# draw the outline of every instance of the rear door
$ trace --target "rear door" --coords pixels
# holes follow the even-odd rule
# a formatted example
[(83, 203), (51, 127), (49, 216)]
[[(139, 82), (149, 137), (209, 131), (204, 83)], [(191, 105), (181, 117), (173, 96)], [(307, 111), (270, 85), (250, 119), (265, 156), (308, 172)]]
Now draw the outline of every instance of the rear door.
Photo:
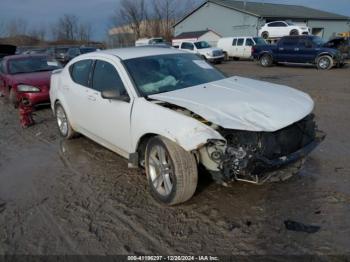
[(88, 100), (91, 92), (90, 85), (91, 75), (91, 71), (94, 60), (88, 59), (79, 61), (73, 64), (69, 67), (69, 71), (71, 78), (68, 82), (63, 83), (62, 91), (66, 100), (67, 100), (69, 113), (73, 116), (69, 120), (74, 121), (73, 126), (79, 126), (80, 129), (87, 129), (87, 124), (90, 120), (89, 115), (90, 113)]

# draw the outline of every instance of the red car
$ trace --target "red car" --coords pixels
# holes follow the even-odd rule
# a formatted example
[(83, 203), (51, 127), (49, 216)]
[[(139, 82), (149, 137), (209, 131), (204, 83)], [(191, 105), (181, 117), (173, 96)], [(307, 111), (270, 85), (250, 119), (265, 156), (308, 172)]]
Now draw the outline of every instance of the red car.
[(49, 93), (51, 72), (62, 67), (58, 62), (51, 59), (44, 55), (13, 55), (11, 56), (7, 56), (2, 59), (0, 65), (0, 95), (3, 95), (9, 98), (10, 101), (16, 108), (20, 99), (26, 99), (32, 105), (44, 104), (49, 102)]

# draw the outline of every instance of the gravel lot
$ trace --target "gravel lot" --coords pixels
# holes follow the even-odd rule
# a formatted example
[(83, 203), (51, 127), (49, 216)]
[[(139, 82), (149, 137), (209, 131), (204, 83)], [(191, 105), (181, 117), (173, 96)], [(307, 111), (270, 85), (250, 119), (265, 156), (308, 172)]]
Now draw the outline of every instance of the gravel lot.
[[(64, 141), (60, 138), (50, 109), (44, 108), (38, 111), (35, 118), (38, 124), (26, 130), (20, 129), (18, 113), (9, 106), (4, 98), (0, 99), (0, 254), (93, 254), (97, 255), (128, 254), (214, 254), (227, 255), (270, 254), (350, 254), (350, 246), (350, 67), (322, 72), (311, 67), (281, 66), (263, 69), (254, 62), (242, 61), (225, 63), (218, 66), (229, 75), (239, 75), (291, 86), (310, 93), (316, 103), (316, 112), (319, 128), (328, 134), (326, 141), (311, 155), (301, 173), (287, 182), (256, 186), (237, 182), (226, 188), (216, 185), (202, 171), (198, 190), (192, 200), (180, 206), (169, 208), (156, 203), (150, 196), (144, 174), (139, 170), (128, 170), (126, 160), (83, 137), (70, 141)], [(288, 219), (306, 224), (320, 226), (320, 230), (314, 234), (287, 230), (284, 223)]]

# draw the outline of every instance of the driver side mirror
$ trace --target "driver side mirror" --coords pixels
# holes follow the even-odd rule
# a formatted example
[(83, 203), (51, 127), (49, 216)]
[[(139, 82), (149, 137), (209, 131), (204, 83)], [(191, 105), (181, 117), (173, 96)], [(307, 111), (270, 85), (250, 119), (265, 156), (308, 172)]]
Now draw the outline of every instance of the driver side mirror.
[(103, 99), (117, 100), (126, 102), (130, 102), (130, 99), (128, 95), (121, 94), (119, 89), (115, 88), (112, 89), (101, 91), (101, 95)]

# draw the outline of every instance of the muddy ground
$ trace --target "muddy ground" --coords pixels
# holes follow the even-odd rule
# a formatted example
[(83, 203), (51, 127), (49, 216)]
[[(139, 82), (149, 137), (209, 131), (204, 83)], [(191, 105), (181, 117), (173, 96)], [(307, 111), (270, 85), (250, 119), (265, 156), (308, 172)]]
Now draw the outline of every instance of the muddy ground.
[[(0, 254), (182, 254), (218, 254), (222, 255), (241, 254), (350, 254), (350, 67), (323, 72), (309, 67), (285, 67), (262, 68), (252, 62), (230, 62), (218, 66), (230, 75), (237, 75), (284, 84), (306, 91), (315, 99), (318, 124), (328, 135), (327, 139), (310, 157), (301, 173), (287, 182), (257, 186), (237, 182), (227, 189), (212, 183), (205, 173), (200, 173), (200, 185), (193, 199), (182, 205), (170, 208), (156, 203), (149, 194), (145, 177), (141, 171), (127, 169), (126, 160), (83, 137), (70, 141), (62, 141), (49, 108), (40, 109), (36, 114), (37, 125), (25, 130), (20, 129), (17, 112), (9, 106), (4, 98), (0, 98)], [(319, 231), (313, 234), (286, 230), (284, 221), (288, 219), (321, 227)]]

